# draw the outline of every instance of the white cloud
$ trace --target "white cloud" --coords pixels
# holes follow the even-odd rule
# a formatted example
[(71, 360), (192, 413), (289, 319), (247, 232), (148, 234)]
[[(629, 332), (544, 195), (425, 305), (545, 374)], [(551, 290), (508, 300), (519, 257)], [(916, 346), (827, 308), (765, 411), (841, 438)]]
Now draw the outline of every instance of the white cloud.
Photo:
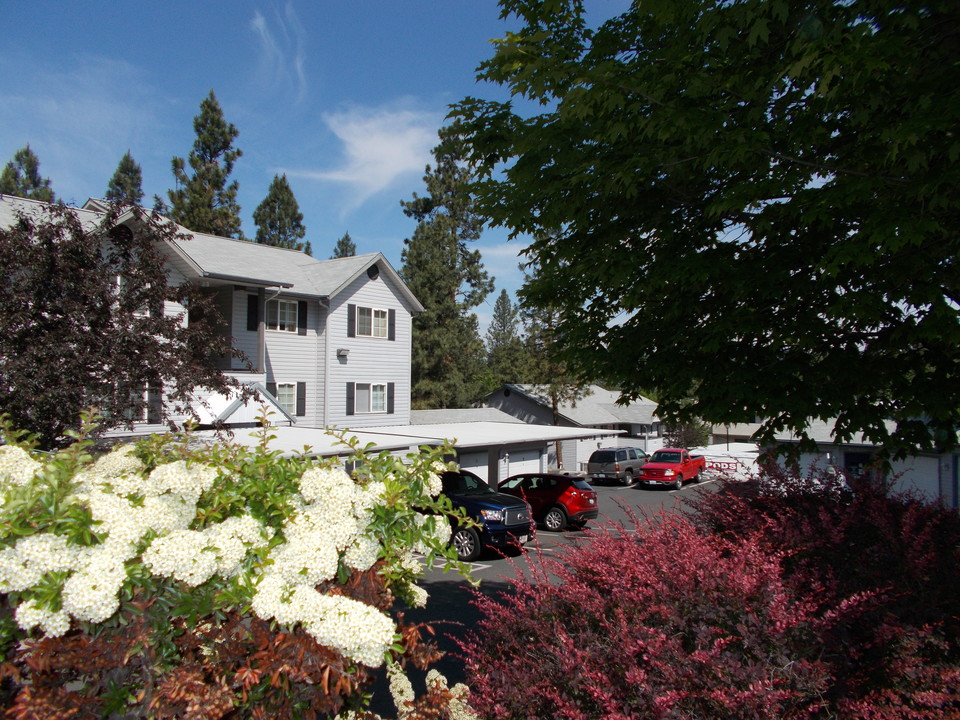
[(305, 46), (306, 32), (292, 4), (287, 2), (282, 11), (275, 9), (271, 22), (257, 10), (249, 25), (256, 35), (259, 43), (259, 51), (257, 77), (260, 85), (273, 89), (280, 87), (288, 87), (294, 92), (297, 102), (303, 101), (307, 92), (307, 82), (304, 68), (306, 56)]
[(339, 166), (328, 170), (307, 171), (287, 170), (288, 174), (341, 184), (349, 188), (350, 196), (344, 208), (344, 212), (356, 209), (373, 196), (391, 187), (400, 179), (413, 174), (422, 175), (432, 158), (431, 150), (438, 142), (437, 132), (442, 121), (441, 114), (404, 108), (386, 107), (370, 108), (354, 107), (343, 111), (323, 115), (323, 120), (341, 144), (343, 159)]

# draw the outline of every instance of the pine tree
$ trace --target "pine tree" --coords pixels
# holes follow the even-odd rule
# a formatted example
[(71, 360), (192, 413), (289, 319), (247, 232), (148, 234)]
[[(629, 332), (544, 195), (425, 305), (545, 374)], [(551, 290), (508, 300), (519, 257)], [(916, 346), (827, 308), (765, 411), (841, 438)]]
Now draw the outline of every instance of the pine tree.
[(275, 246), (304, 251), (310, 244), (300, 242), (307, 232), (302, 222), (303, 217), (295, 197), (285, 175), (279, 176), (275, 175), (265, 198), (253, 213), (253, 219), (257, 227), (255, 242)]
[(495, 303), (492, 319), (486, 334), (488, 372), (491, 376), (492, 389), (504, 383), (526, 383), (531, 381), (532, 361), (529, 351), (519, 333), (520, 321), (520, 307), (512, 303), (506, 290), (502, 290)]
[(356, 254), (356, 246), (350, 236), (349, 232), (346, 232), (337, 242), (331, 259), (355, 256)]
[[(537, 393), (550, 399), (554, 426), (560, 424), (559, 406), (566, 404), (572, 405), (590, 393), (588, 383), (570, 369), (565, 359), (558, 351), (561, 347), (559, 330), (561, 315), (559, 300), (551, 304), (525, 304), (521, 312), (526, 332), (526, 349), (531, 362), (531, 381)], [(540, 265), (534, 261), (529, 263), (530, 273), (525, 274), (524, 286), (520, 292), (522, 298), (526, 290), (539, 279)], [(556, 444), (557, 462), (563, 466), (562, 445), (558, 440)]]
[(109, 182), (105, 196), (107, 200), (127, 205), (140, 205), (144, 195), (142, 188), (142, 171), (140, 165), (136, 163), (131, 154), (128, 150), (119, 163), (115, 172)]
[(226, 183), (237, 159), (243, 154), (241, 150), (233, 148), (232, 143), (239, 133), (235, 126), (225, 121), (221, 108), (212, 89), (208, 97), (201, 102), (200, 112), (194, 119), (195, 141), (188, 160), (193, 173), (191, 177), (186, 170), (187, 161), (180, 157), (172, 158), (172, 168), (177, 188), (168, 192), (171, 205), (170, 218), (193, 231), (228, 237), (242, 237), (240, 214), (240, 207), (236, 201), (238, 182)]
[(53, 202), (55, 198), (49, 179), (41, 177), (39, 173), (39, 160), (28, 144), (16, 152), (13, 158), (4, 168), (0, 176), (0, 194), (10, 195), (49, 202)]
[(473, 175), (463, 161), (463, 146), (456, 127), (440, 130), (441, 143), (433, 150), (436, 168), (427, 167), (424, 179), (428, 195), (401, 202), (405, 214), (419, 223), (402, 252), (401, 276), (426, 309), (413, 319), (412, 376), (411, 402), (414, 408), (465, 407), (483, 392), (480, 376), (483, 363), (483, 344), (480, 338), (476, 315), (471, 312), (493, 290), (493, 281), (483, 268), (479, 251), (468, 249), (468, 243), (479, 239), (483, 221), (476, 215), (467, 187)]

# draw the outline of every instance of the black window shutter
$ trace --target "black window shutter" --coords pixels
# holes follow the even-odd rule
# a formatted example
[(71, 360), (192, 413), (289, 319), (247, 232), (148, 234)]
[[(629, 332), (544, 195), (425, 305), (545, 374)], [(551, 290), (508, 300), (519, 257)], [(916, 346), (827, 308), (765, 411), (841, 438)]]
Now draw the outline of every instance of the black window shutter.
[(387, 384), (387, 414), (394, 414), (395, 383), (391, 382)]
[(247, 300), (247, 331), (257, 331), (260, 320), (260, 312), (259, 299), (257, 295), (248, 295)]
[(277, 392), (277, 382), (267, 382), (266, 385), (267, 392), (271, 394), (275, 399)]
[(348, 304), (347, 333), (347, 337), (356, 337), (356, 304)]
[(349, 381), (346, 385), (346, 415), (354, 415), (355, 411), (355, 383)]
[(296, 389), (296, 416), (301, 417), (306, 415), (306, 382), (297, 382)]
[(388, 340), (392, 341), (396, 341), (396, 312), (393, 308), (388, 311)]
[(278, 303), (276, 300), (272, 300), (267, 303), (267, 327), (275, 329), (278, 327)]
[(299, 335), (307, 335), (307, 301), (298, 301), (298, 311), (297, 315), (298, 331)]

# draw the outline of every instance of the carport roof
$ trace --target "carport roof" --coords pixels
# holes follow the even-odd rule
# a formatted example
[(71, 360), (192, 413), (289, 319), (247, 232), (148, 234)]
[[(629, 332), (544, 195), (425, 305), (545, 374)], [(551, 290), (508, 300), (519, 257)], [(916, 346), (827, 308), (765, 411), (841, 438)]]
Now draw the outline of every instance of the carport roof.
[[(382, 426), (366, 428), (344, 429), (346, 436), (356, 436), (362, 447), (372, 443), (371, 452), (406, 450), (424, 445), (437, 446), (448, 440), (459, 450), (496, 446), (514, 446), (520, 444), (616, 435), (623, 431), (537, 425), (511, 422), (466, 422), (429, 425)], [(349, 454), (350, 449), (321, 428), (287, 427), (271, 427), (270, 434), (274, 436), (268, 447), (287, 455), (303, 452), (314, 455), (329, 456)], [(246, 431), (235, 431), (233, 440), (238, 444), (252, 446), (259, 444), (259, 430)], [(213, 438), (213, 433), (200, 433), (205, 437)]]

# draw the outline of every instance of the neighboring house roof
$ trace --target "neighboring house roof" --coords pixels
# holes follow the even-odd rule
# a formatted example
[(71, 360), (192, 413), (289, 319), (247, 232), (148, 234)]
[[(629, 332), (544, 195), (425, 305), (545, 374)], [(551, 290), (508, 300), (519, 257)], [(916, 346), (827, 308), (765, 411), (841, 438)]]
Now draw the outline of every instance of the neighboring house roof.
[[(571, 422), (583, 426), (596, 426), (616, 424), (634, 424), (649, 425), (659, 422), (656, 413), (657, 403), (644, 397), (639, 401), (624, 405), (616, 404), (621, 394), (617, 391), (607, 390), (597, 385), (589, 385), (590, 393), (573, 403), (562, 403), (559, 408), (560, 415)], [(538, 391), (538, 386), (530, 385), (508, 384), (503, 387), (522, 395), (546, 408), (551, 408), (550, 398)]]
[[(819, 444), (830, 445), (844, 445), (875, 446), (876, 444), (866, 439), (862, 433), (855, 433), (851, 439), (840, 443), (834, 438), (835, 420), (812, 420), (806, 429), (807, 433), (812, 440)], [(727, 434), (738, 437), (751, 437), (760, 429), (760, 423), (738, 423), (727, 425), (713, 425), (713, 435), (720, 436)], [(783, 443), (799, 442), (799, 438), (796, 434), (788, 431), (781, 431), (776, 434), (776, 441)], [(887, 421), (885, 425), (888, 432), (892, 433), (897, 425), (892, 421)]]
[(479, 408), (415, 410), (410, 412), (410, 425), (434, 425), (484, 421), (489, 422), (522, 423), (517, 418), (495, 408), (483, 407)]

